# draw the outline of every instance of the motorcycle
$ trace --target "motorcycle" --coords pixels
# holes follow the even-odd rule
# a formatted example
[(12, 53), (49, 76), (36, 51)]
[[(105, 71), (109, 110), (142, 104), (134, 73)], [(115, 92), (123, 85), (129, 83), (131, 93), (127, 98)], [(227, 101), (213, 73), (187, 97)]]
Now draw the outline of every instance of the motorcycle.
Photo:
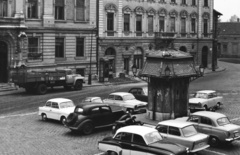
[(127, 116), (124, 116), (117, 121), (115, 123), (112, 128), (112, 134), (115, 134), (117, 130), (121, 128), (122, 127), (130, 125), (141, 125), (145, 124), (140, 121), (136, 121), (136, 116), (133, 116), (129, 115), (131, 116), (125, 115)]

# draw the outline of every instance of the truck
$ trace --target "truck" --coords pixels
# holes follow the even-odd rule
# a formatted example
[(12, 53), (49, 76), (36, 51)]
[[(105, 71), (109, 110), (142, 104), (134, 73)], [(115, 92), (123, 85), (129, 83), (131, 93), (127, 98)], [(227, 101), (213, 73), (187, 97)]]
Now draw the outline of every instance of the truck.
[(40, 95), (43, 95), (47, 93), (48, 87), (63, 86), (66, 90), (70, 90), (73, 88), (76, 90), (81, 90), (83, 86), (83, 83), (85, 83), (84, 77), (79, 74), (74, 74), (72, 70), (70, 69), (58, 69), (51, 71), (44, 70), (42, 71), (32, 71), (28, 72), (26, 68), (23, 68), (16, 71), (16, 72), (12, 74), (12, 82), (16, 85), (20, 87), (25, 88), (26, 92), (34, 92)]

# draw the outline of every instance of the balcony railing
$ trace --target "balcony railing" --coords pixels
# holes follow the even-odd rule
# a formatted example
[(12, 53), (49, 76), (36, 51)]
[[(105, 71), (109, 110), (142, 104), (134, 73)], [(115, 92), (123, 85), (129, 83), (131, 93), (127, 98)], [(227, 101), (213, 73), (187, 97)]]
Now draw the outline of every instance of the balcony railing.
[(32, 52), (28, 53), (28, 60), (42, 60), (43, 56), (42, 58), (43, 54), (41, 53)]
[(158, 38), (176, 38), (176, 34), (178, 33), (175, 32), (155, 32), (155, 37)]

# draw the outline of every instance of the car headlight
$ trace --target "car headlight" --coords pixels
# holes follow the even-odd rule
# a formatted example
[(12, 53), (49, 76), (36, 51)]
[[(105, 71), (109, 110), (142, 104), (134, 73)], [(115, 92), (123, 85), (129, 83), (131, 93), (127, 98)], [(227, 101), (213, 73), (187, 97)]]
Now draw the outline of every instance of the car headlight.
[(230, 137), (231, 133), (230, 135), (230, 132), (225, 132), (225, 135), (228, 137)]
[(189, 153), (190, 152), (188, 146), (186, 149), (187, 153)]

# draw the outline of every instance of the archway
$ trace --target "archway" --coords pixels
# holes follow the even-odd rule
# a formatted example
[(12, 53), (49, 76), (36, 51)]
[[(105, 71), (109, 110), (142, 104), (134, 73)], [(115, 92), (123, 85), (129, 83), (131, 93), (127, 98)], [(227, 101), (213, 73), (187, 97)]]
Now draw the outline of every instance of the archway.
[(6, 43), (2, 41), (0, 41), (0, 83), (3, 82), (8, 82), (8, 73), (7, 69), (8, 63), (8, 47)]
[(208, 65), (208, 47), (206, 46), (205, 45), (202, 49), (202, 64), (205, 69)]
[(187, 48), (185, 46), (181, 46), (179, 49), (180, 51), (187, 52)]

